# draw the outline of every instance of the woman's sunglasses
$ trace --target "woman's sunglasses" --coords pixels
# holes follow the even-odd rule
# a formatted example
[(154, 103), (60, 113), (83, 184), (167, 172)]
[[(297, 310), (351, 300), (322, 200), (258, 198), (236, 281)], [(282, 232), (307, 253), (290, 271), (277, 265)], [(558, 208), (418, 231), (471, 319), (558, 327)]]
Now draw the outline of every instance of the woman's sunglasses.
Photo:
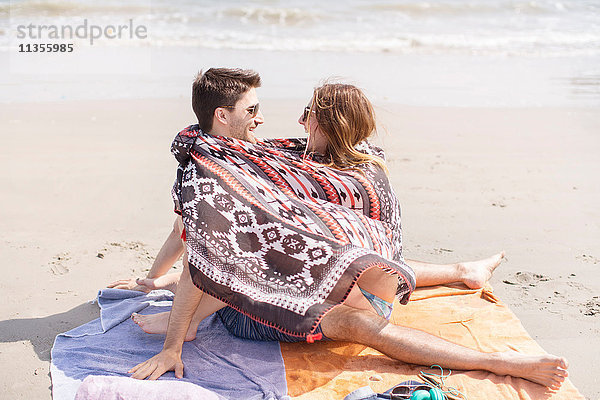
[(308, 107), (305, 107), (302, 115), (301, 122), (305, 122), (307, 120), (308, 116), (311, 111), (311, 108), (307, 106)]

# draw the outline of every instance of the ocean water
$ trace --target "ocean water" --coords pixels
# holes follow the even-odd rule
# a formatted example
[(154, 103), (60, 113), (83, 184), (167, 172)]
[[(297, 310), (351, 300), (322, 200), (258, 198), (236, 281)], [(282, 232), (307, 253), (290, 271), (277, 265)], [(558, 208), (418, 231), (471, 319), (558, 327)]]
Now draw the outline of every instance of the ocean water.
[[(0, 87), (36, 85), (35, 75), (42, 73), (47, 83), (59, 82), (59, 74), (126, 75), (147, 83), (158, 77), (189, 77), (197, 70), (217, 65), (250, 67), (277, 75), (272, 81), (278, 88), (286, 82), (291, 88), (335, 74), (374, 87), (376, 95), (409, 104), (438, 105), (456, 104), (461, 105), (600, 105), (600, 0), (358, 0), (336, 1), (308, 0), (233, 0), (220, 2), (201, 0), (103, 0), (0, 0), (0, 65), (13, 77), (0, 79)], [(40, 25), (77, 28), (84, 23), (102, 28), (128, 24), (145, 27), (146, 37), (97, 38), (92, 45), (88, 38), (50, 38), (47, 31), (36, 31)], [(76, 50), (70, 56), (17, 54), (17, 47), (25, 43), (56, 42), (73, 42)], [(169, 96), (176, 94), (166, 86), (152, 85), (152, 93), (137, 92), (138, 96), (153, 95)], [(24, 33), (31, 24), (34, 37), (18, 38), (19, 26)], [(285, 96), (287, 91), (264, 89), (271, 96)], [(21, 98), (12, 94), (0, 94), (0, 102)], [(69, 98), (86, 96), (69, 92), (59, 96)], [(391, 76), (398, 86), (386, 91)], [(76, 89), (75, 80), (63, 84)], [(408, 86), (413, 92), (399, 95)]]
[[(189, 46), (216, 49), (231, 49), (283, 51), (390, 52), (406, 54), (428, 54), (459, 53), (492, 55), (559, 56), (600, 55), (600, 0), (590, 0), (374, 0), (323, 1), (319, 0), (238, 0), (220, 1), (194, 0), (139, 0), (123, 1), (61, 0), (57, 1), (29, 0), (14, 0), (0, 2), (0, 18), (9, 18), (12, 27), (38, 20), (57, 25), (81, 23), (83, 17), (99, 25), (115, 24), (132, 19), (149, 27), (149, 41), (105, 41), (113, 45)], [(7, 46), (14, 29), (0, 31), (0, 45)]]

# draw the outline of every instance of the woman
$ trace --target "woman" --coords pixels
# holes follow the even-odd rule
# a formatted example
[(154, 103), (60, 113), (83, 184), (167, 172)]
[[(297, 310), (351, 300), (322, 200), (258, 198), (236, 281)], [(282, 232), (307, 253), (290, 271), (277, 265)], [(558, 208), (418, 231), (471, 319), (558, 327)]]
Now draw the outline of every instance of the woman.
[[(311, 158), (323, 164), (340, 170), (353, 171), (366, 175), (379, 192), (379, 198), (383, 200), (380, 220), (392, 228), (395, 241), (401, 242), (400, 217), (400, 208), (396, 196), (383, 173), (388, 171), (383, 158), (383, 150), (369, 144), (368, 140), (376, 131), (376, 121), (374, 109), (370, 101), (360, 89), (353, 85), (338, 83), (327, 83), (315, 89), (312, 97), (298, 121), (309, 135), (305, 150)], [(490, 278), (492, 273), (504, 257), (504, 251), (483, 260), (444, 265), (427, 263), (413, 260), (406, 260), (416, 274), (417, 287), (421, 287), (460, 282), (471, 288), (481, 288)], [(350, 206), (348, 199), (343, 199), (342, 205)]]

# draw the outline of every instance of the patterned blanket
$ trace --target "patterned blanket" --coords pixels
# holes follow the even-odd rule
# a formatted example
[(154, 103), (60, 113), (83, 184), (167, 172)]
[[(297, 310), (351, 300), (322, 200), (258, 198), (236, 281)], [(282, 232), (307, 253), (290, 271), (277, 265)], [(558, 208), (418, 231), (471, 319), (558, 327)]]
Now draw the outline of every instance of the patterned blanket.
[[(402, 258), (399, 204), (383, 171), (366, 165), (359, 171), (343, 171), (323, 166), (317, 153), (304, 157), (306, 139), (264, 139), (255, 144), (235, 139), (205, 134), (195, 124), (178, 133), (172, 145), (172, 152), (180, 164), (173, 192), (176, 212), (182, 215), (191, 276), (197, 287), (254, 319), (291, 335), (303, 337), (313, 333), (324, 314), (333, 307), (343, 302), (362, 273), (370, 268), (377, 267), (398, 275), (397, 296), (404, 305), (415, 287), (414, 273)], [(359, 150), (382, 155), (378, 149), (363, 142)]]

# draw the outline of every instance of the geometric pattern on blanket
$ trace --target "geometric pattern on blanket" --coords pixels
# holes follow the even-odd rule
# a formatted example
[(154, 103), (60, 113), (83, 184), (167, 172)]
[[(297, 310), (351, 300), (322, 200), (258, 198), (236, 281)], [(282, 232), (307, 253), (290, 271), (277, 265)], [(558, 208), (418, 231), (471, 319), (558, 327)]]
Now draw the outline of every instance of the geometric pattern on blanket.
[(171, 149), (180, 164), (174, 190), (176, 209), (181, 212), (186, 234), (188, 260), (193, 281), (201, 289), (254, 319), (293, 336), (304, 337), (315, 331), (320, 320), (329, 309), (343, 302), (361, 274), (369, 268), (377, 267), (398, 275), (398, 295), (402, 304), (406, 303), (415, 285), (414, 272), (403, 262), (398, 203), (383, 171), (370, 166), (363, 166), (364, 175), (355, 171), (340, 171), (302, 158), (298, 149), (303, 142), (293, 140), (265, 141), (256, 144), (202, 133), (196, 124), (177, 134)]

